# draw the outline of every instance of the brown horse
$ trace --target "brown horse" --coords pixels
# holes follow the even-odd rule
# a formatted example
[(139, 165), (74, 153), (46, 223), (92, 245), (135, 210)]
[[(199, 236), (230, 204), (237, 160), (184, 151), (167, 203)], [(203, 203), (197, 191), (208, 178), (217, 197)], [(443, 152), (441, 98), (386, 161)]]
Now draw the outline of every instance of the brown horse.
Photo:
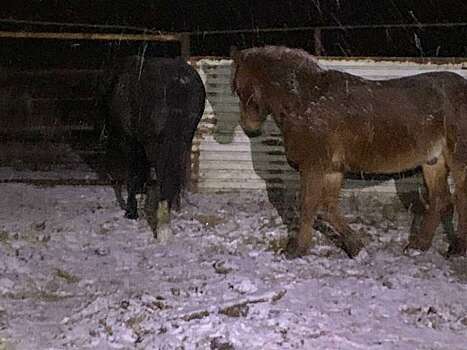
[(431, 72), (404, 78), (381, 81), (371, 81), (343, 72), (321, 68), (314, 57), (302, 50), (270, 46), (243, 50), (235, 54), (232, 70), (232, 89), (240, 97), (241, 127), (249, 135), (258, 134), (267, 115), (271, 114), (282, 132), (287, 160), (300, 172), (301, 188), (301, 208), (298, 235), (289, 242), (289, 252), (294, 255), (306, 254), (311, 244), (311, 230), (318, 209), (323, 209), (323, 219), (331, 225), (342, 239), (344, 249), (351, 256), (357, 255), (362, 245), (338, 210), (338, 198), (345, 172), (365, 173), (394, 173), (422, 166), (427, 192), (423, 219), (417, 232), (411, 232), (408, 247), (423, 250), (430, 248), (434, 233), (441, 220), (452, 221), (453, 207), (447, 179), (450, 171), (455, 184), (454, 204), (458, 214), (457, 234), (451, 233), (449, 254), (465, 255), (467, 243), (467, 81), (457, 74), (448, 72)]

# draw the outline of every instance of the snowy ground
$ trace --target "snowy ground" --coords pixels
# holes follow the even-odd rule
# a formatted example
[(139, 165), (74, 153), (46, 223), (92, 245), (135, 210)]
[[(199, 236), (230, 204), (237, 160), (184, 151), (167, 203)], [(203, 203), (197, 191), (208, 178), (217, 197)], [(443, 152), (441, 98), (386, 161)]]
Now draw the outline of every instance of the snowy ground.
[(408, 218), (404, 215), (390, 215), (377, 205), (353, 213), (347, 210), (355, 229), (363, 231), (367, 242), (367, 253), (352, 261), (320, 234), (316, 246), (307, 257), (290, 261), (276, 251), (283, 245), (287, 230), (264, 194), (236, 194), (190, 195), (181, 212), (173, 216), (174, 237), (166, 242), (156, 242), (144, 220), (128, 221), (115, 203), (113, 192), (107, 187), (37, 187), (19, 184), (0, 184), (0, 349), (250, 349), (450, 349), (467, 350), (467, 258), (445, 259), (441, 254), (447, 247), (442, 235), (438, 233), (432, 250), (422, 255), (403, 255), (401, 250), (407, 238)]

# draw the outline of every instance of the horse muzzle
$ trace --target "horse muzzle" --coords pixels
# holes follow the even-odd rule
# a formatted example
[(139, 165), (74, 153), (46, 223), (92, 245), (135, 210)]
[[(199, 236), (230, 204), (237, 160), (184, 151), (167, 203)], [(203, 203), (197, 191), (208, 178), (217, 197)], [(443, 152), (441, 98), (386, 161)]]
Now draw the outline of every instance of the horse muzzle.
[(257, 137), (262, 135), (262, 133), (261, 129), (251, 129), (243, 128), (243, 130), (248, 137), (251, 138)]

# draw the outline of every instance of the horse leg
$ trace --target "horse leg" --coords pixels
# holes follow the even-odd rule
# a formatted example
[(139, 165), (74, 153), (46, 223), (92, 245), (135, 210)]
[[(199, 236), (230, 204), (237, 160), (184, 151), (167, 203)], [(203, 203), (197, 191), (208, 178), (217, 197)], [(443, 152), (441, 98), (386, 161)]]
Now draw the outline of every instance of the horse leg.
[(184, 143), (185, 147), (182, 154), (181, 173), (181, 182), (180, 180), (181, 185), (179, 190), (173, 199), (170, 204), (171, 209), (175, 210), (175, 211), (179, 212), (181, 208), (182, 199), (185, 198), (186, 200), (187, 192), (188, 191), (192, 190), (192, 185), (191, 180), (192, 172), (191, 168), (192, 164), (191, 158), (192, 150), (192, 141)]
[(122, 190), (122, 183), (118, 182), (112, 182), (111, 186), (114, 192), (118, 204), (122, 210), (126, 210), (127, 206), (123, 197)]
[(146, 219), (150, 227), (153, 232), (154, 238), (158, 239), (157, 238), (158, 218), (157, 212), (159, 208), (160, 196), (159, 184), (157, 180), (149, 179), (147, 186), (147, 190), (144, 210)]
[(343, 185), (344, 174), (339, 172), (325, 174), (324, 181), (324, 186), (323, 207), (324, 205), (323, 219), (329, 223), (337, 232), (339, 236), (335, 243), (339, 246), (351, 257), (356, 257), (363, 247), (363, 243), (358, 238), (355, 233), (348, 224), (346, 220), (339, 210), (339, 194)]
[(136, 187), (134, 179), (130, 178), (128, 178), (127, 189), (128, 195), (126, 209), (125, 217), (129, 219), (136, 220), (138, 217), (138, 203), (136, 200)]
[(446, 235), (450, 246), (452, 246), (455, 240), (454, 215), (454, 206), (449, 186), (448, 179), (448, 174), (446, 174), (445, 181), (441, 182), (442, 189), (441, 193), (443, 193), (445, 199), (444, 203), (445, 203), (444, 207), (440, 209), (441, 223), (443, 231)]
[(141, 192), (147, 179), (146, 176), (147, 163), (144, 149), (142, 145), (135, 140), (128, 140), (126, 147), (128, 154), (128, 171), (127, 188), (128, 196), (127, 200), (126, 217), (130, 219), (138, 219), (136, 194)]
[(414, 230), (409, 237), (409, 242), (406, 248), (411, 248), (424, 251), (428, 250), (431, 246), (434, 234), (442, 219), (445, 226), (452, 217), (452, 207), (450, 199), (449, 187), (447, 182), (448, 170), (444, 157), (440, 156), (436, 164), (431, 165), (427, 164), (423, 165), (423, 173), (427, 191), (427, 204), (425, 208), (420, 226), (419, 231)]
[(152, 180), (148, 182), (147, 189), (147, 193), (145, 205), (145, 213), (147, 221), (153, 232), (154, 238), (163, 241), (165, 241), (169, 239), (172, 233), (170, 226), (170, 208), (168, 200), (161, 200), (161, 185), (158, 180), (154, 181)]
[(397, 195), (399, 199), (405, 208), (412, 217), (410, 229), (410, 235), (416, 235), (419, 231), (425, 209), (425, 201), (424, 199), (426, 195), (426, 185), (422, 178), (422, 185), (421, 187), (409, 192), (406, 192), (403, 186), (404, 179), (400, 179), (395, 181)]
[(156, 176), (156, 180), (150, 179), (147, 184), (145, 208), (145, 214), (147, 221), (153, 232), (154, 238), (160, 241), (166, 241), (171, 237), (172, 233), (170, 226), (170, 213), (171, 205), (170, 200), (164, 194), (164, 186), (166, 186), (167, 176), (171, 176), (165, 173), (166, 163), (167, 159), (162, 156), (157, 148), (148, 146), (148, 158), (152, 160), (151, 164), (155, 167)]
[(452, 174), (455, 185), (455, 194), (454, 198), (456, 210), (458, 215), (458, 222), (457, 235), (454, 236), (450, 243), (448, 252), (448, 256), (456, 256), (465, 255), (467, 252), (467, 165), (463, 164), (452, 168)]
[[(425, 210), (426, 194), (427, 190), (424, 182), (422, 192), (413, 192), (409, 194), (410, 198), (404, 197), (405, 194), (399, 194), (400, 199), (412, 215), (413, 216), (410, 231), (410, 237), (417, 237), (420, 232), (420, 227), (422, 223)], [(454, 213), (454, 207), (450, 197), (450, 191), (448, 182), (444, 181), (439, 185), (442, 186), (441, 193), (446, 193), (446, 205), (440, 212), (442, 226), (444, 234), (446, 234), (448, 240), (451, 244), (455, 236), (454, 221), (453, 223)]]
[(187, 187), (189, 187), (191, 179), (191, 142), (190, 147), (183, 151), (182, 157), (181, 172), (181, 184), (180, 188), (176, 193), (174, 197), (169, 204), (171, 209), (176, 210), (174, 211), (179, 212), (181, 208), (181, 203), (182, 197), (185, 197)]
[(122, 192), (122, 188), (125, 183), (125, 175), (122, 174), (128, 166), (128, 163), (121, 158), (122, 153), (121, 146), (119, 142), (114, 133), (110, 133), (105, 142), (105, 155), (103, 163), (104, 165), (104, 172), (107, 178), (110, 182), (116, 198), (117, 202), (121, 209), (126, 211), (127, 206), (126, 202), (123, 197)]
[(137, 207), (137, 202), (136, 197), (138, 185), (138, 179), (131, 173), (133, 172), (131, 167), (129, 167), (128, 171), (127, 192), (128, 194), (127, 199), (127, 203), (125, 217), (129, 219), (136, 219), (138, 218)]
[(301, 189), (300, 193), (301, 201), (301, 206), (299, 224), (299, 230), (295, 238), (290, 240), (287, 248), (288, 254), (292, 257), (302, 256), (307, 254), (312, 242), (312, 228), (315, 215), (320, 203), (321, 194), (323, 183), (323, 174), (319, 172), (314, 172), (309, 169), (303, 170), (300, 169), (300, 177)]

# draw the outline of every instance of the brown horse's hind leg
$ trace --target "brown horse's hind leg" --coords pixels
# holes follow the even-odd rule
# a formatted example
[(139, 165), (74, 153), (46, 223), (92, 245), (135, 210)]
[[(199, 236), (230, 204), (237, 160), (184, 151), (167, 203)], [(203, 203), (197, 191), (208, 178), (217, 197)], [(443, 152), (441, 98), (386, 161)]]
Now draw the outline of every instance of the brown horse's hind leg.
[(325, 175), (324, 180), (324, 186), (323, 205), (324, 209), (323, 214), (323, 219), (329, 223), (337, 232), (340, 236), (334, 242), (340, 247), (351, 257), (356, 257), (363, 247), (363, 243), (358, 238), (355, 233), (348, 224), (346, 220), (339, 210), (339, 193), (340, 193), (344, 177), (343, 173), (334, 172)]
[(300, 169), (300, 179), (301, 187), (300, 192), (301, 204), (299, 224), (299, 230), (295, 238), (290, 239), (287, 249), (288, 253), (291, 257), (302, 256), (307, 254), (312, 242), (312, 228), (315, 216), (320, 203), (323, 184), (323, 174), (319, 172), (314, 172), (307, 169), (304, 170)]
[(460, 166), (453, 166), (452, 173), (455, 185), (455, 205), (458, 216), (458, 222), (457, 235), (451, 240), (449, 249), (448, 256), (463, 255), (467, 254), (467, 165), (464, 164)]
[(431, 246), (434, 234), (442, 219), (444, 228), (448, 231), (448, 237), (453, 235), (448, 230), (453, 230), (452, 225), (452, 218), (453, 212), (447, 179), (448, 175), (448, 169), (444, 157), (441, 156), (435, 164), (427, 164), (423, 165), (423, 172), (425, 183), (427, 189), (426, 204), (419, 230), (413, 230), (410, 235), (407, 247), (424, 251), (428, 250)]

